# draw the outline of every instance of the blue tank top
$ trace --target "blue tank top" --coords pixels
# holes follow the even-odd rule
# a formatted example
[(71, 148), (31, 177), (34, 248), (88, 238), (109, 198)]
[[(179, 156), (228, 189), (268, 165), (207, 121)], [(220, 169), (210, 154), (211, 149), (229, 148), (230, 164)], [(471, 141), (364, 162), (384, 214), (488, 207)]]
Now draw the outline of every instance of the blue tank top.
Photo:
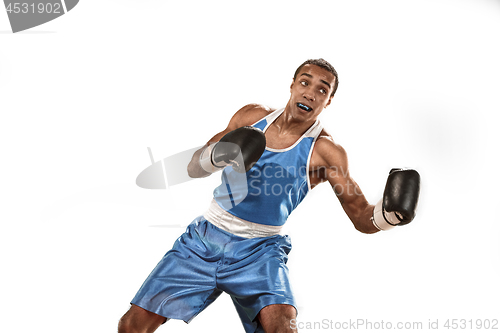
[[(214, 198), (218, 205), (231, 214), (243, 220), (266, 225), (280, 226), (284, 224), (290, 214), (304, 198), (311, 188), (309, 177), (309, 163), (314, 144), (322, 129), (317, 120), (292, 146), (284, 149), (273, 149), (267, 147), (257, 163), (245, 174), (238, 173), (230, 167), (226, 167), (222, 173), (222, 184), (214, 190)], [(278, 109), (251, 126), (261, 129), (264, 133), (269, 126), (285, 109)]]

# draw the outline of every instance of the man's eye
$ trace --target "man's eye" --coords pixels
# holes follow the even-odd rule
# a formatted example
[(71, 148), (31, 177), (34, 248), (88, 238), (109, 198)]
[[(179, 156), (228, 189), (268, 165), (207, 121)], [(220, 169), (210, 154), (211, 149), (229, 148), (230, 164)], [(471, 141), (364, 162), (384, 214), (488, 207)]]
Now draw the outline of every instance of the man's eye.
[(326, 94), (327, 92), (325, 89), (321, 88), (320, 91), (322, 94)]
[(300, 84), (304, 86), (307, 86), (307, 82), (303, 81), (300, 81)]

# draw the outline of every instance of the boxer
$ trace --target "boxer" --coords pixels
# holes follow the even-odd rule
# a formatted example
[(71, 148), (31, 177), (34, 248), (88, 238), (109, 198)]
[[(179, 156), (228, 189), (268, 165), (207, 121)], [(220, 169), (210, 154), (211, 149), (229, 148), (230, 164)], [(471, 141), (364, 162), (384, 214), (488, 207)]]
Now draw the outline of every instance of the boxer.
[(305, 62), (296, 69), (290, 88), (290, 97), (284, 109), (273, 109), (257, 104), (246, 105), (234, 114), (225, 130), (215, 135), (194, 154), (187, 168), (189, 176), (195, 178), (206, 177), (221, 171), (221, 185), (215, 189), (213, 198), (206, 212), (194, 220), (166, 254), (146, 280), (132, 301), (130, 310), (120, 319), (119, 332), (152, 332), (169, 319), (180, 319), (188, 323), (224, 292), (230, 295), (246, 332), (297, 332), (290, 322), (297, 317), (296, 304), (290, 284), (286, 265), (291, 246), (290, 237), (279, 233), (287, 218), (309, 192), (321, 183), (329, 183), (352, 224), (358, 231), (370, 234), (410, 223), (415, 218), (420, 186), (420, 177), (417, 171), (409, 169), (391, 169), (382, 198), (375, 206), (368, 203), (360, 188), (350, 175), (346, 152), (320, 124), (318, 117), (324, 109), (330, 105), (338, 86), (338, 72), (324, 59), (313, 59)]

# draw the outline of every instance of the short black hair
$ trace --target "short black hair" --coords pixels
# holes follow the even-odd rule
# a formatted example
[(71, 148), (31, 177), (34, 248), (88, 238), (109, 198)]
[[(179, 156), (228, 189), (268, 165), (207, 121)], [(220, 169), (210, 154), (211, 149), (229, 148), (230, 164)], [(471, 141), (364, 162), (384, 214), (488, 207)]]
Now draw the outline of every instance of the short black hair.
[(307, 60), (302, 64), (299, 66), (295, 72), (293, 79), (295, 81), (296, 78), (303, 66), (310, 64), (315, 65), (324, 69), (328, 71), (334, 75), (335, 77), (335, 81), (333, 85), (333, 90), (331, 95), (332, 97), (335, 93), (337, 89), (339, 81), (338, 79), (338, 75), (334, 67), (327, 61), (321, 58), (317, 59), (311, 59)]

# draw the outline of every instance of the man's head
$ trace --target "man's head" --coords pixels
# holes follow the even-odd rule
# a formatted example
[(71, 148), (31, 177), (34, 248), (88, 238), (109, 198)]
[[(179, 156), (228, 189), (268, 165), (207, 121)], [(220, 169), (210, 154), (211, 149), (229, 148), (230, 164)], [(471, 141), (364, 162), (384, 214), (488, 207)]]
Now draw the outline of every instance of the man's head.
[(315, 121), (319, 115), (331, 102), (338, 83), (336, 71), (329, 63), (322, 59), (316, 60), (309, 60), (303, 63), (296, 71), (290, 87), (291, 96), (287, 106), (288, 113), (294, 118), (304, 121)]
[(335, 93), (337, 89), (338, 85), (338, 75), (336, 71), (332, 65), (324, 59), (320, 58), (321, 59), (310, 59), (306, 61), (298, 67), (294, 74), (293, 80), (295, 81), (302, 68), (306, 65), (310, 64), (311, 65), (315, 65), (324, 69), (328, 71), (333, 74), (335, 78), (335, 82), (333, 84), (331, 96), (333, 96)]

